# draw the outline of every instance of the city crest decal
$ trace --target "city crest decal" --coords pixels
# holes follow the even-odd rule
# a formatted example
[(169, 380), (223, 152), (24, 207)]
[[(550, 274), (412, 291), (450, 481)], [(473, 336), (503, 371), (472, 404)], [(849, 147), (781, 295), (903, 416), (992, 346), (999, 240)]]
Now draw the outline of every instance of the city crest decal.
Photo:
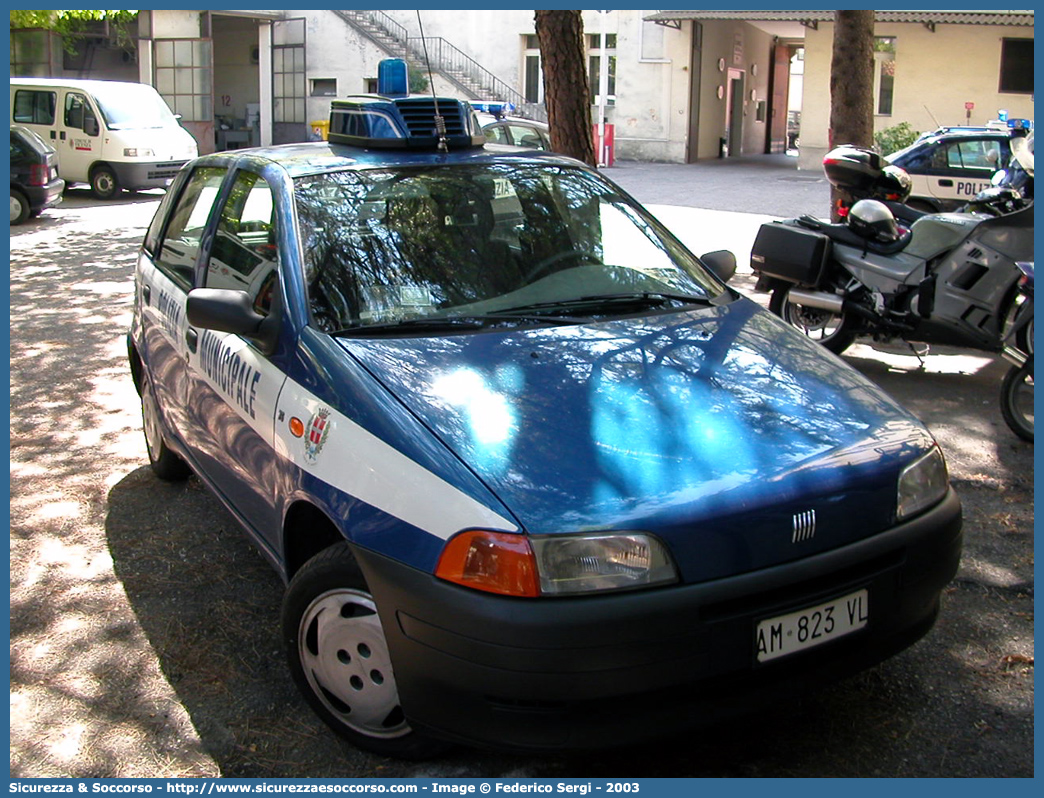
[(313, 463), (317, 461), (329, 435), (331, 424), (329, 417), (331, 412), (328, 408), (320, 407), (318, 411), (312, 416), (307, 429), (307, 435), (305, 439), (305, 458), (307, 462)]

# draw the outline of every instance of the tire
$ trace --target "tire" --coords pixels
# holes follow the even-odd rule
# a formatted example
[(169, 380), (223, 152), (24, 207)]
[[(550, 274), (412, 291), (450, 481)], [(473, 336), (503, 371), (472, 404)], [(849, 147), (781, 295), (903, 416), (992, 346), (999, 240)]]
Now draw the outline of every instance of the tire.
[(167, 446), (163, 433), (163, 426), (154, 392), (148, 374), (142, 373), (141, 395), (143, 427), (150, 464), (153, 471), (158, 478), (165, 481), (180, 481), (186, 479), (191, 472), (187, 463)]
[(335, 731), (357, 747), (381, 755), (415, 760), (433, 757), (450, 746), (422, 735), (410, 728), (400, 706), (389, 650), (374, 601), (347, 543), (340, 542), (324, 550), (307, 562), (290, 582), (283, 601), (282, 630), (292, 677), (314, 711)]
[(10, 226), (23, 224), (29, 218), (31, 210), (29, 202), (26, 196), (19, 190), (12, 188), (10, 194)]
[(1007, 373), (1002, 381), (1000, 394), (1002, 415), (1009, 428), (1019, 437), (1031, 443), (1034, 441), (1034, 417), (1033, 402), (1034, 398), (1033, 385), (1033, 367), (1032, 360), (1022, 367), (1012, 367)]
[(92, 192), (97, 199), (107, 200), (113, 198), (120, 192), (121, 188), (117, 177), (112, 168), (106, 165), (100, 165), (93, 169), (90, 176), (90, 185)]
[(794, 304), (789, 301), (789, 293), (793, 286), (789, 284), (775, 288), (771, 296), (769, 306), (770, 311), (801, 332), (833, 353), (840, 354), (853, 343), (857, 335), (853, 321), (849, 315), (843, 313), (839, 315), (826, 310)]

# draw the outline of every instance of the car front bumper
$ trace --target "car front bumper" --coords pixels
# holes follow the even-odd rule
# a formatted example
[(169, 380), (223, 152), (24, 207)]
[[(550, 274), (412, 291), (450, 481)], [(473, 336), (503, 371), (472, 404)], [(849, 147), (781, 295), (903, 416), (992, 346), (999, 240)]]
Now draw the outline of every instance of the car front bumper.
[[(962, 543), (960, 502), (951, 489), (944, 501), (923, 515), (866, 540), (811, 557), (725, 579), (653, 590), (567, 598), (517, 599), (486, 594), (455, 586), (366, 550), (355, 551), (380, 610), (404, 711), (414, 728), (472, 745), (525, 749), (594, 748), (640, 742), (716, 720), (756, 706), (775, 695), (813, 687), (870, 666), (911, 645), (930, 629), (938, 612), (940, 592), (957, 571)], [(870, 621), (864, 629), (831, 642), (764, 664), (755, 662), (755, 629), (759, 620), (815, 605), (862, 588), (869, 590)]]
[(165, 188), (176, 175), (187, 160), (143, 163), (112, 163), (121, 187), (128, 189)]

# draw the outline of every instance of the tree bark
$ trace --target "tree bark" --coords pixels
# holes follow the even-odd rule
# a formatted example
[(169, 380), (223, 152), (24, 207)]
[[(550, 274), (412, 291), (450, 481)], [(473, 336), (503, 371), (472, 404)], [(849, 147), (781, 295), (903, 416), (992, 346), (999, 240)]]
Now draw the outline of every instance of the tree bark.
[(587, 72), (581, 12), (566, 10), (535, 10), (535, 28), (541, 52), (545, 105), (547, 109), (552, 150), (578, 159), (592, 166), (597, 166), (594, 148), (590, 107), (590, 94)]
[[(829, 143), (832, 148), (845, 143), (872, 148), (874, 127), (873, 102), (874, 66), (874, 10), (837, 10), (835, 16), (830, 83), (831, 101)], [(837, 200), (850, 199), (836, 188), (832, 190), (832, 204), (835, 221), (837, 217)]]

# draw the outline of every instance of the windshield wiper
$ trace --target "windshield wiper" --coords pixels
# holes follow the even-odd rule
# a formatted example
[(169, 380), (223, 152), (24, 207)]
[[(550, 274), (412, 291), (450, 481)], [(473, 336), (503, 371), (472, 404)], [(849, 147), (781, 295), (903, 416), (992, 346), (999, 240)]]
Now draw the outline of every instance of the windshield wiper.
[(709, 297), (674, 293), (645, 291), (641, 292), (589, 295), (575, 298), (529, 304), (510, 308), (497, 312), (502, 314), (525, 313), (559, 316), (562, 312), (576, 312), (597, 313), (601, 310), (617, 310), (628, 307), (642, 308), (657, 307), (672, 303), (679, 303), (684, 305), (711, 304)]
[(344, 337), (388, 334), (403, 330), (433, 332), (477, 330), (516, 322), (542, 324), (570, 324), (581, 323), (586, 320), (561, 317), (549, 318), (543, 315), (506, 312), (498, 312), (486, 314), (450, 316), (431, 316), (406, 319), (396, 321), (372, 323), (358, 322), (329, 334)]

